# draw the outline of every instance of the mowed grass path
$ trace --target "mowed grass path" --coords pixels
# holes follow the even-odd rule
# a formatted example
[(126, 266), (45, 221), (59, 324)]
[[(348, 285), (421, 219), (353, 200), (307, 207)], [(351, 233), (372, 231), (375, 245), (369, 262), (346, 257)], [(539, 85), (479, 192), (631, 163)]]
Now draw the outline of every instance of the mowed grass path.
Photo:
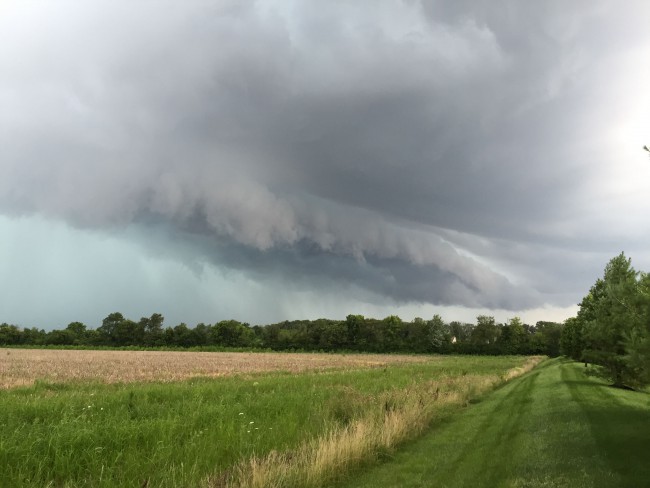
[(375, 487), (605, 487), (650, 487), (650, 394), (611, 388), (601, 381), (584, 376), (582, 364), (559, 359), (544, 363), (523, 377), (515, 380), (459, 413), (451, 413), (425, 436), (397, 452), (381, 466), (369, 469), (339, 486), (348, 488)]

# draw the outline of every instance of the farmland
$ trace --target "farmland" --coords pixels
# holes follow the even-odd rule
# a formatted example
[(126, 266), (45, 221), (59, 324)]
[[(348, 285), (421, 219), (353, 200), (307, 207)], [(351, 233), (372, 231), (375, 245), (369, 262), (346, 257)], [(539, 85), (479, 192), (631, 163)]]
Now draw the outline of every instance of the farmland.
[(161, 351), (144, 351), (0, 349), (0, 388), (6, 388), (30, 385), (37, 381), (63, 382), (74, 381), (96, 381), (106, 383), (149, 381), (176, 381), (199, 377), (215, 377), (249, 373), (279, 372), (298, 373), (309, 371), (357, 368), (385, 367), (391, 365), (432, 361), (428, 356), (406, 356), (366, 354), (342, 355), (321, 354), (196, 352)]
[(415, 438), (446, 412), (455, 411), (486, 392), (533, 367), (539, 358), (511, 357), (436, 357), (414, 356), (189, 353), (104, 351), (2, 350), (0, 405), (4, 420), (0, 427), (0, 486), (104, 487), (125, 486), (323, 486), (358, 466), (371, 464), (406, 440)]

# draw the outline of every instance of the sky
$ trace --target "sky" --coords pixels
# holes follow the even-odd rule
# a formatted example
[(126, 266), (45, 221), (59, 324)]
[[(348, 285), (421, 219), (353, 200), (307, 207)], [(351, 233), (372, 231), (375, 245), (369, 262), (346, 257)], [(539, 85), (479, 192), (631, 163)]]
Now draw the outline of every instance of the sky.
[(443, 0), (331, 0), (183, 0), (0, 0), (0, 321), (49, 330), (79, 320), (95, 328), (108, 313), (119, 311), (132, 320), (162, 312), (166, 325), (212, 323), (231, 318), (255, 324), (318, 317), (338, 319), (352, 313), (381, 318), (395, 313), (405, 320), (441, 314), (445, 320), (473, 321), (482, 313), (503, 321), (518, 315), (527, 322), (568, 319), (610, 259), (624, 250), (637, 270), (650, 271), (650, 157), (641, 147), (650, 142), (650, 2), (593, 0), (531, 2)]

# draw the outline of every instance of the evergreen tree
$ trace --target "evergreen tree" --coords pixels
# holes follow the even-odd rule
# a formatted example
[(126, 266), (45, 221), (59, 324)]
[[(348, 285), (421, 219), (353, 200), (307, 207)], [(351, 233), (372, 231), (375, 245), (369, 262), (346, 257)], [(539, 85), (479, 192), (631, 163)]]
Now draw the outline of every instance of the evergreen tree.
[(630, 260), (621, 253), (607, 264), (602, 281), (594, 285), (599, 288), (586, 297), (580, 307), (584, 317), (592, 320), (585, 320), (585, 349), (583, 355), (586, 360), (600, 366), (599, 375), (612, 380), (615, 387), (636, 386), (643, 384), (638, 368), (631, 359), (626, 348), (626, 342), (640, 327), (642, 319), (640, 312), (639, 288), (636, 271), (632, 268)]
[(640, 318), (633, 328), (625, 335), (625, 345), (627, 349), (630, 363), (637, 373), (642, 383), (646, 384), (650, 384), (650, 274), (642, 273), (639, 280), (638, 287), (638, 306)]

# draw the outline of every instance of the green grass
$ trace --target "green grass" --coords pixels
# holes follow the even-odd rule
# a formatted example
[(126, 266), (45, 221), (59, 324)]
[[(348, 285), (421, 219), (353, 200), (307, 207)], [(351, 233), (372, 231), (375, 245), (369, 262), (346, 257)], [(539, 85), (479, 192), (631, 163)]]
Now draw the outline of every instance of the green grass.
[(0, 486), (5, 487), (92, 487), (141, 486), (147, 481), (149, 487), (197, 486), (205, 476), (226, 470), (242, 459), (276, 450), (291, 450), (307, 439), (322, 435), (334, 426), (347, 423), (374, 407), (373, 400), (382, 392), (403, 388), (440, 378), (465, 374), (488, 375), (500, 374), (525, 362), (523, 357), (443, 357), (431, 362), (368, 370), (355, 370), (294, 375), (286, 374), (259, 375), (197, 380), (168, 384), (161, 383), (112, 385), (81, 383), (56, 384), (40, 383), (32, 387), (0, 391)]
[(650, 487), (650, 394), (616, 389), (583, 374), (584, 367), (578, 363), (557, 359), (543, 363), (531, 372), (488, 395), (480, 402), (460, 412), (450, 412), (427, 434), (396, 453), (382, 465), (359, 473), (338, 486), (349, 488), (374, 487), (551, 487)]

